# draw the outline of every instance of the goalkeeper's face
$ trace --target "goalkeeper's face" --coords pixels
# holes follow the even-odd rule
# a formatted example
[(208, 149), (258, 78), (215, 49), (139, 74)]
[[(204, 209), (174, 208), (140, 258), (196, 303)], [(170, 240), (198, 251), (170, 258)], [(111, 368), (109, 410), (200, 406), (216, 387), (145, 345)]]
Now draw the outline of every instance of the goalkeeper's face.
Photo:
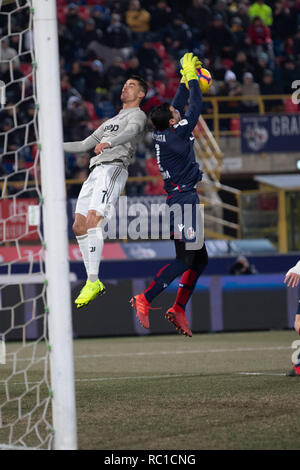
[(172, 119), (170, 119), (170, 126), (172, 126), (176, 124), (180, 121), (180, 114), (173, 106), (169, 106), (171, 107), (169, 108), (172, 115)]
[(139, 105), (140, 101), (144, 98), (145, 94), (142, 90), (138, 81), (133, 79), (128, 79), (130, 80), (127, 80), (122, 89), (121, 96), (121, 100), (123, 104), (136, 103), (134, 104)]

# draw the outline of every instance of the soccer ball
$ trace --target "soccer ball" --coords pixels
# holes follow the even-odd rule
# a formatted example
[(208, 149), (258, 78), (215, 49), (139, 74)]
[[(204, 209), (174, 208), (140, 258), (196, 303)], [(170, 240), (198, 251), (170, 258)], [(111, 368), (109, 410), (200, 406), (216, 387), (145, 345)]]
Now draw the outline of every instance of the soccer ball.
[(203, 68), (197, 68), (196, 70), (198, 78), (198, 82), (202, 93), (207, 93), (209, 90), (212, 84), (212, 78), (210, 73), (207, 69)]
[[(201, 67), (197, 67), (199, 68), (196, 68), (196, 73), (198, 78), (198, 82), (201, 90), (203, 94), (208, 92), (211, 86), (213, 81), (210, 72), (206, 69)], [(188, 90), (189, 88), (188, 83), (185, 79), (185, 84), (187, 88)]]

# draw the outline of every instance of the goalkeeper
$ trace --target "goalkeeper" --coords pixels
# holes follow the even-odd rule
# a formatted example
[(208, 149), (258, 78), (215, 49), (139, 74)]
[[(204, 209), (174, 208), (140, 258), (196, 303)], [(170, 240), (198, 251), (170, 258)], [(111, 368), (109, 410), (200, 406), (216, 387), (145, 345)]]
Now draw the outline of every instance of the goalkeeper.
[[(285, 278), (284, 282), (286, 283), (288, 287), (296, 287), (299, 285), (300, 277), (300, 261), (298, 261), (296, 265), (289, 270), (286, 275)], [(293, 365), (293, 369), (289, 372), (286, 374), (289, 376), (300, 376), (300, 357), (298, 357), (298, 363), (294, 364)], [(300, 303), (299, 303), (297, 312), (295, 318), (294, 327), (297, 333), (300, 335)]]
[[(191, 243), (196, 241), (197, 228), (196, 223), (196, 212), (199, 202), (196, 187), (197, 183), (202, 179), (202, 173), (196, 161), (193, 146), (194, 137), (192, 133), (198, 121), (202, 106), (202, 93), (199, 86), (196, 68), (202, 65), (192, 53), (186, 53), (181, 61), (182, 69), (182, 79), (172, 104), (165, 103), (152, 110), (151, 119), (154, 126), (153, 139), (155, 143), (157, 162), (164, 180), (164, 188), (168, 194), (166, 202), (168, 206), (175, 207), (173, 204), (180, 208), (179, 217), (172, 210), (170, 224), (170, 237), (175, 240), (176, 259), (161, 269), (156, 275), (149, 287), (142, 293), (133, 297), (130, 302), (135, 309), (138, 319), (145, 328), (149, 328), (149, 316), (150, 304), (154, 298), (166, 288), (177, 276), (181, 275), (179, 287), (174, 305), (166, 312), (165, 316), (176, 328), (181, 333), (187, 336), (192, 336), (185, 313), (185, 307), (195, 287), (198, 278), (203, 271), (207, 264), (208, 260), (205, 244), (199, 249), (188, 250), (186, 246), (187, 242)], [(190, 218), (187, 223), (184, 211), (187, 205), (192, 209)], [(183, 120), (181, 117), (188, 100), (190, 98), (188, 109)], [(189, 90), (185, 87), (187, 82)]]

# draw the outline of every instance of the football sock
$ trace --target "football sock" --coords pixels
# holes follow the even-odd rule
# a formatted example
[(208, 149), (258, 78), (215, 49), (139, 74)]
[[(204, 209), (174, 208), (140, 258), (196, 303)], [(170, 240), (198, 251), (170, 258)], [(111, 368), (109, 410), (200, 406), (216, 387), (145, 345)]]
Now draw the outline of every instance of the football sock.
[(189, 269), (182, 274), (182, 275), (180, 280), (176, 298), (175, 303), (181, 307), (183, 309), (185, 309), (186, 305), (192, 294), (194, 290), (199, 275), (195, 270)]
[(102, 227), (98, 227), (96, 228), (88, 229), (88, 278), (92, 283), (98, 280), (99, 267), (102, 254), (104, 242), (103, 237)]
[(155, 277), (149, 286), (144, 292), (145, 298), (149, 303), (167, 287), (174, 279), (185, 271), (187, 267), (185, 263), (179, 259), (175, 259), (175, 260), (165, 266), (159, 270)]
[(89, 260), (88, 252), (89, 254), (88, 247), (88, 234), (84, 234), (86, 235), (78, 236), (76, 237), (79, 247), (82, 257), (87, 274), (88, 274)]

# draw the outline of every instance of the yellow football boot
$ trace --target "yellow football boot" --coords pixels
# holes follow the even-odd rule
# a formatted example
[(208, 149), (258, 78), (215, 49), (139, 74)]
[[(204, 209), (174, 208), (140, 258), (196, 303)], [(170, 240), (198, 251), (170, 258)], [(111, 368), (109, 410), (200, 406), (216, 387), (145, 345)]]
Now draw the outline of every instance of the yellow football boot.
[(103, 283), (98, 279), (97, 281), (93, 282), (89, 281), (88, 279), (85, 285), (81, 290), (79, 296), (75, 299), (75, 303), (77, 306), (77, 308), (81, 308), (87, 305), (99, 295), (103, 295), (106, 293), (106, 289)]

